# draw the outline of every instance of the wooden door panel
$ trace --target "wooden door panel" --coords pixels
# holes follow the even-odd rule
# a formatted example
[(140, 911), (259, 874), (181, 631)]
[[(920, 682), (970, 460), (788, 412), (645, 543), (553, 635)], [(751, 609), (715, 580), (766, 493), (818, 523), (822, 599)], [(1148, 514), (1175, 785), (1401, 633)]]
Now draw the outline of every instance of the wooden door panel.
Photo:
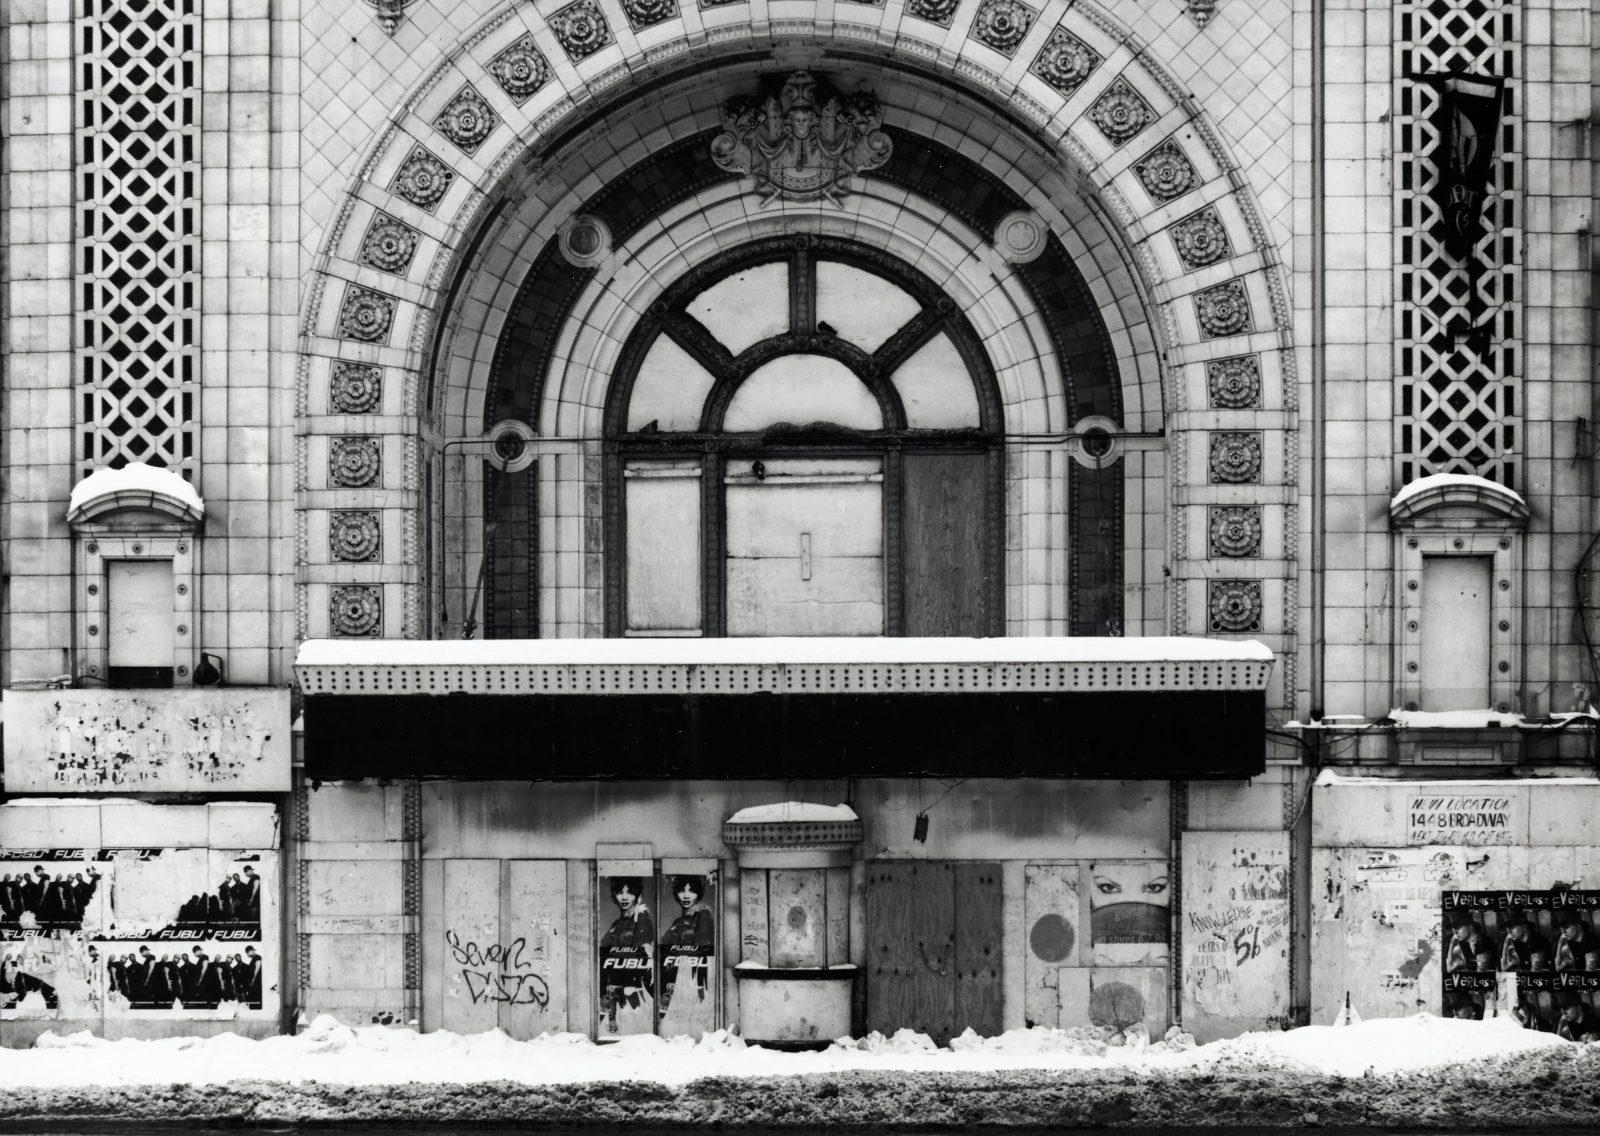
[(902, 1027), (924, 1032), (941, 1044), (954, 1034), (956, 955), (954, 877), (950, 863), (918, 862), (903, 864), (872, 863), (868, 869), (868, 1027), (889, 1034)]
[(912, 966), (909, 932), (914, 920), (916, 901), (910, 886), (910, 864), (878, 862), (867, 864), (866, 898), (867, 918), (867, 1028), (891, 1034), (904, 1020), (906, 989)]
[(975, 636), (987, 634), (991, 582), (987, 562), (988, 501), (986, 468), (987, 454), (907, 454), (904, 459), (904, 547), (906, 551), (903, 574), (905, 634), (912, 636)]
[(626, 613), (628, 630), (680, 630), (701, 628), (701, 591), (700, 488), (699, 471), (679, 464), (656, 463), (631, 465), (625, 474), (626, 504)]
[(1003, 890), (1001, 868), (998, 863), (958, 863), (953, 865), (955, 906), (954, 1031), (958, 1033), (970, 1027), (984, 1037), (1001, 1034), (1003, 992), (1001, 939)]

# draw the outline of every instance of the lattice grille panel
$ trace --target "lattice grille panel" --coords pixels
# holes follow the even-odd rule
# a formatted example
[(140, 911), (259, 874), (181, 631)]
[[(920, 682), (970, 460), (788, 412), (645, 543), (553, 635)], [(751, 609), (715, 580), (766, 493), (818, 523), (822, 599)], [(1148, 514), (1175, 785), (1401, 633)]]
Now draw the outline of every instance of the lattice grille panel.
[[(1415, 0), (1395, 6), (1395, 359), (1397, 382), (1396, 444), (1402, 484), (1435, 472), (1475, 473), (1516, 488), (1522, 341), (1520, 12), (1514, 0)], [(1427, 78), (1454, 71), (1505, 80), (1495, 159), (1483, 209), (1482, 231), (1468, 262), (1457, 261), (1444, 247), (1444, 217), (1432, 195), (1438, 179), (1442, 140), (1434, 121), (1440, 93)]]
[(198, 380), (200, 253), (200, 19), (196, 0), (76, 0), (76, 55), (77, 385), (79, 393), (79, 461), (83, 472), (138, 460), (192, 474), (195, 466), (195, 415)]
[[(1516, 488), (1522, 364), (1522, 85), (1519, 81), (1520, 14), (1513, 0), (1429, 0), (1395, 5), (1395, 375), (1397, 379), (1397, 456), (1402, 484), (1428, 474), (1478, 474)], [(1493, 172), (1483, 208), (1482, 235), (1465, 263), (1445, 249), (1445, 220), (1433, 197), (1443, 143), (1434, 121), (1439, 91), (1426, 77), (1454, 72), (1506, 79)]]

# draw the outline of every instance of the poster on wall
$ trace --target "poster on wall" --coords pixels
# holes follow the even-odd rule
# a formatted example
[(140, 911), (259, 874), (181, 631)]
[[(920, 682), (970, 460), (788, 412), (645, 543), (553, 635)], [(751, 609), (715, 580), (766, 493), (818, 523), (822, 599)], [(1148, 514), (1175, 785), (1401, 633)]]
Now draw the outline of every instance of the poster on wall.
[(688, 1036), (696, 1039), (716, 1026), (716, 926), (717, 896), (715, 870), (703, 873), (682, 873), (662, 876), (664, 913), (657, 955), (659, 966), (658, 1032), (663, 1036)]
[(6, 849), (0, 850), (0, 1019), (168, 1016), (230, 1018), (243, 1012), (276, 1013), (276, 984), (265, 976), (271, 967), (262, 925), (271, 920), (269, 882), (276, 876), (276, 852), (192, 849)]
[(1082, 961), (1081, 929), (1080, 866), (1075, 863), (1027, 864), (1024, 871), (1023, 910), (1028, 949), (1024, 961), (1024, 1020), (1026, 1025), (1052, 1027), (1086, 1024), (1087, 1020), (1088, 977), (1077, 974)]
[(1290, 943), (1288, 841), (1284, 833), (1214, 832), (1186, 834), (1183, 849), (1183, 1000), (1186, 1020), (1206, 1016), (1234, 1021), (1276, 1022), (1286, 1019)]
[(1512, 1014), (1527, 1028), (1554, 1033), (1573, 1041), (1600, 1041), (1600, 891), (1564, 890), (1539, 891), (1444, 891), (1442, 897), (1444, 955), (1442, 1005), (1445, 1017), (1480, 1018)]
[(1091, 962), (1096, 965), (1163, 964), (1168, 961), (1170, 941), (1170, 919), (1169, 866), (1167, 861), (1122, 860), (1090, 862), (1086, 868), (1090, 913)]
[(654, 1033), (656, 1021), (655, 966), (657, 932), (653, 911), (654, 876), (643, 870), (637, 874), (600, 874), (598, 892), (603, 909), (608, 896), (610, 920), (600, 920), (605, 928), (597, 944), (597, 971), (599, 975), (599, 1033), (601, 1039)]

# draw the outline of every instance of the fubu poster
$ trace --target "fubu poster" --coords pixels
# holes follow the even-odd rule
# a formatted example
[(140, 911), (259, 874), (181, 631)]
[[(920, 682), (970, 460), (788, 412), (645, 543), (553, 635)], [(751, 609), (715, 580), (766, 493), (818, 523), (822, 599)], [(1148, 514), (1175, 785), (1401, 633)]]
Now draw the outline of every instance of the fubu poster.
[(599, 985), (599, 1037), (608, 1038), (644, 1033), (697, 1037), (715, 1027), (716, 1009), (714, 974), (716, 881), (714, 872), (649, 875), (615, 875), (600, 878), (600, 894), (609, 900), (600, 925), (602, 933), (597, 946)]
[(153, 1015), (196, 1017), (262, 1016), (276, 1013), (276, 916), (272, 905), (277, 869), (276, 852), (196, 849), (0, 849), (0, 1017), (73, 1019)]

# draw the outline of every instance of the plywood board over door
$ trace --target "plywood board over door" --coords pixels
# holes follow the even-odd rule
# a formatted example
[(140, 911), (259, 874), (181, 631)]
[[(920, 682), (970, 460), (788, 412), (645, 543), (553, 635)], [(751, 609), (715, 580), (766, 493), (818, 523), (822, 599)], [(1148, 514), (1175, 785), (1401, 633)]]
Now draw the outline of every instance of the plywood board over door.
[(1001, 871), (998, 864), (937, 862), (878, 862), (867, 865), (867, 1028), (887, 1033), (906, 1027), (925, 1033), (941, 1044), (969, 1027), (984, 1035), (1000, 1033), (1002, 1016), (1001, 947)]
[(904, 455), (904, 604), (905, 634), (915, 636), (980, 636), (991, 633), (989, 605), (992, 590), (987, 561), (989, 510), (987, 498), (986, 453), (930, 453)]
[[(731, 465), (725, 478), (727, 633), (732, 636), (791, 635), (880, 635), (884, 633), (883, 482), (880, 459), (774, 459), (761, 463)], [(760, 474), (749, 472), (760, 464)]]
[(439, 1008), (424, 1017), (444, 1028), (464, 1034), (498, 1028), (521, 1040), (567, 1028), (566, 864), (562, 861), (443, 860), (437, 899), (424, 888), (425, 934), (423, 957), (425, 992), (437, 992)]

